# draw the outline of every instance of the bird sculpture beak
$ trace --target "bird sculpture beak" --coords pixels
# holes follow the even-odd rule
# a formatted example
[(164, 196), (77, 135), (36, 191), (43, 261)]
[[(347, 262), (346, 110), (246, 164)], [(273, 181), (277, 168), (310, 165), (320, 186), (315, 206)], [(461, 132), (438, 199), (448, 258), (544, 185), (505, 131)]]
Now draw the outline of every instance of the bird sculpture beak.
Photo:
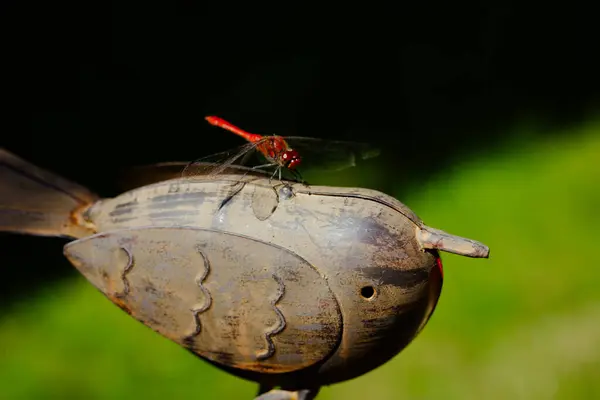
[(441, 230), (425, 226), (417, 227), (416, 237), (422, 249), (433, 249), (474, 258), (489, 258), (489, 248), (485, 245), (477, 241), (449, 234)]

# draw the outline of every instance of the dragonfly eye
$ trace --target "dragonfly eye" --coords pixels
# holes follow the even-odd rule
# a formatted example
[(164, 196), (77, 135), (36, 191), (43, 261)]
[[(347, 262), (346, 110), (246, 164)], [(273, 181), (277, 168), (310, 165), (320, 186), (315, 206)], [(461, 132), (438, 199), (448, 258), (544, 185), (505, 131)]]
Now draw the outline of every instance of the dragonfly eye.
[(301, 158), (297, 151), (295, 150), (287, 150), (283, 155), (283, 160), (285, 161), (287, 169), (294, 169), (300, 165), (301, 163)]

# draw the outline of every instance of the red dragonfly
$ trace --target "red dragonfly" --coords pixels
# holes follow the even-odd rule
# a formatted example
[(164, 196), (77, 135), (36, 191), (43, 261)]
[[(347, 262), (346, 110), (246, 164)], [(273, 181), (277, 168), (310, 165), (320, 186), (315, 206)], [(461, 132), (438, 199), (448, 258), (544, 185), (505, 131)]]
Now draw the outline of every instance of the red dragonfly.
[[(185, 176), (200, 174), (216, 175), (237, 166), (244, 166), (250, 163), (256, 164), (248, 170), (258, 171), (270, 168), (275, 169), (270, 179), (278, 175), (280, 181), (283, 173), (288, 172), (300, 181), (304, 182), (297, 168), (306, 163), (309, 167), (321, 168), (328, 170), (338, 170), (354, 166), (357, 158), (365, 159), (379, 156), (379, 150), (373, 148), (366, 144), (360, 143), (340, 141), (330, 141), (321, 139), (305, 137), (284, 137), (277, 135), (262, 135), (248, 132), (236, 126), (217, 116), (208, 116), (204, 118), (212, 125), (222, 128), (238, 135), (249, 142), (237, 148), (199, 159), (187, 165), (183, 172)], [(251, 158), (257, 154), (264, 158), (263, 162), (256, 162)], [(209, 162), (212, 166), (207, 170), (206, 166)]]

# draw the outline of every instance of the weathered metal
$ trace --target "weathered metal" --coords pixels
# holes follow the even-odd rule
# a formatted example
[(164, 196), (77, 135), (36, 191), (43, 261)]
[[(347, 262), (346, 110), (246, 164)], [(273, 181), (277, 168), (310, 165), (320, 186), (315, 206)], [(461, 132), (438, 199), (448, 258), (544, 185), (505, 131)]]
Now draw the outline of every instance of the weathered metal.
[[(321, 386), (356, 378), (393, 358), (422, 330), (435, 308), (442, 288), (442, 267), (438, 249), (473, 257), (488, 257), (489, 251), (483, 244), (427, 227), (409, 208), (390, 196), (374, 190), (273, 182), (258, 174), (232, 173), (216, 177), (176, 178), (147, 184), (110, 199), (97, 199), (84, 188), (43, 171), (6, 152), (0, 151), (0, 176), (12, 194), (0, 196), (0, 230), (68, 236), (75, 239), (64, 247), (64, 254), (78, 270), (116, 305), (149, 327), (226, 372), (260, 383), (260, 399), (313, 398)], [(27, 214), (17, 200), (27, 194), (30, 204), (37, 204), (35, 217)]]

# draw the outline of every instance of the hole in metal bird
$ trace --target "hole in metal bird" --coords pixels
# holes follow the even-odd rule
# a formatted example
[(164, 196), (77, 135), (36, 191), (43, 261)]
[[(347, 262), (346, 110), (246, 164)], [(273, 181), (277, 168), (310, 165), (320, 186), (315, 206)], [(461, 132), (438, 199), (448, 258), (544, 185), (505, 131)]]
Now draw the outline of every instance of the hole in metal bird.
[(363, 298), (367, 300), (371, 300), (375, 297), (376, 293), (375, 288), (372, 286), (366, 286), (361, 288), (360, 293)]

